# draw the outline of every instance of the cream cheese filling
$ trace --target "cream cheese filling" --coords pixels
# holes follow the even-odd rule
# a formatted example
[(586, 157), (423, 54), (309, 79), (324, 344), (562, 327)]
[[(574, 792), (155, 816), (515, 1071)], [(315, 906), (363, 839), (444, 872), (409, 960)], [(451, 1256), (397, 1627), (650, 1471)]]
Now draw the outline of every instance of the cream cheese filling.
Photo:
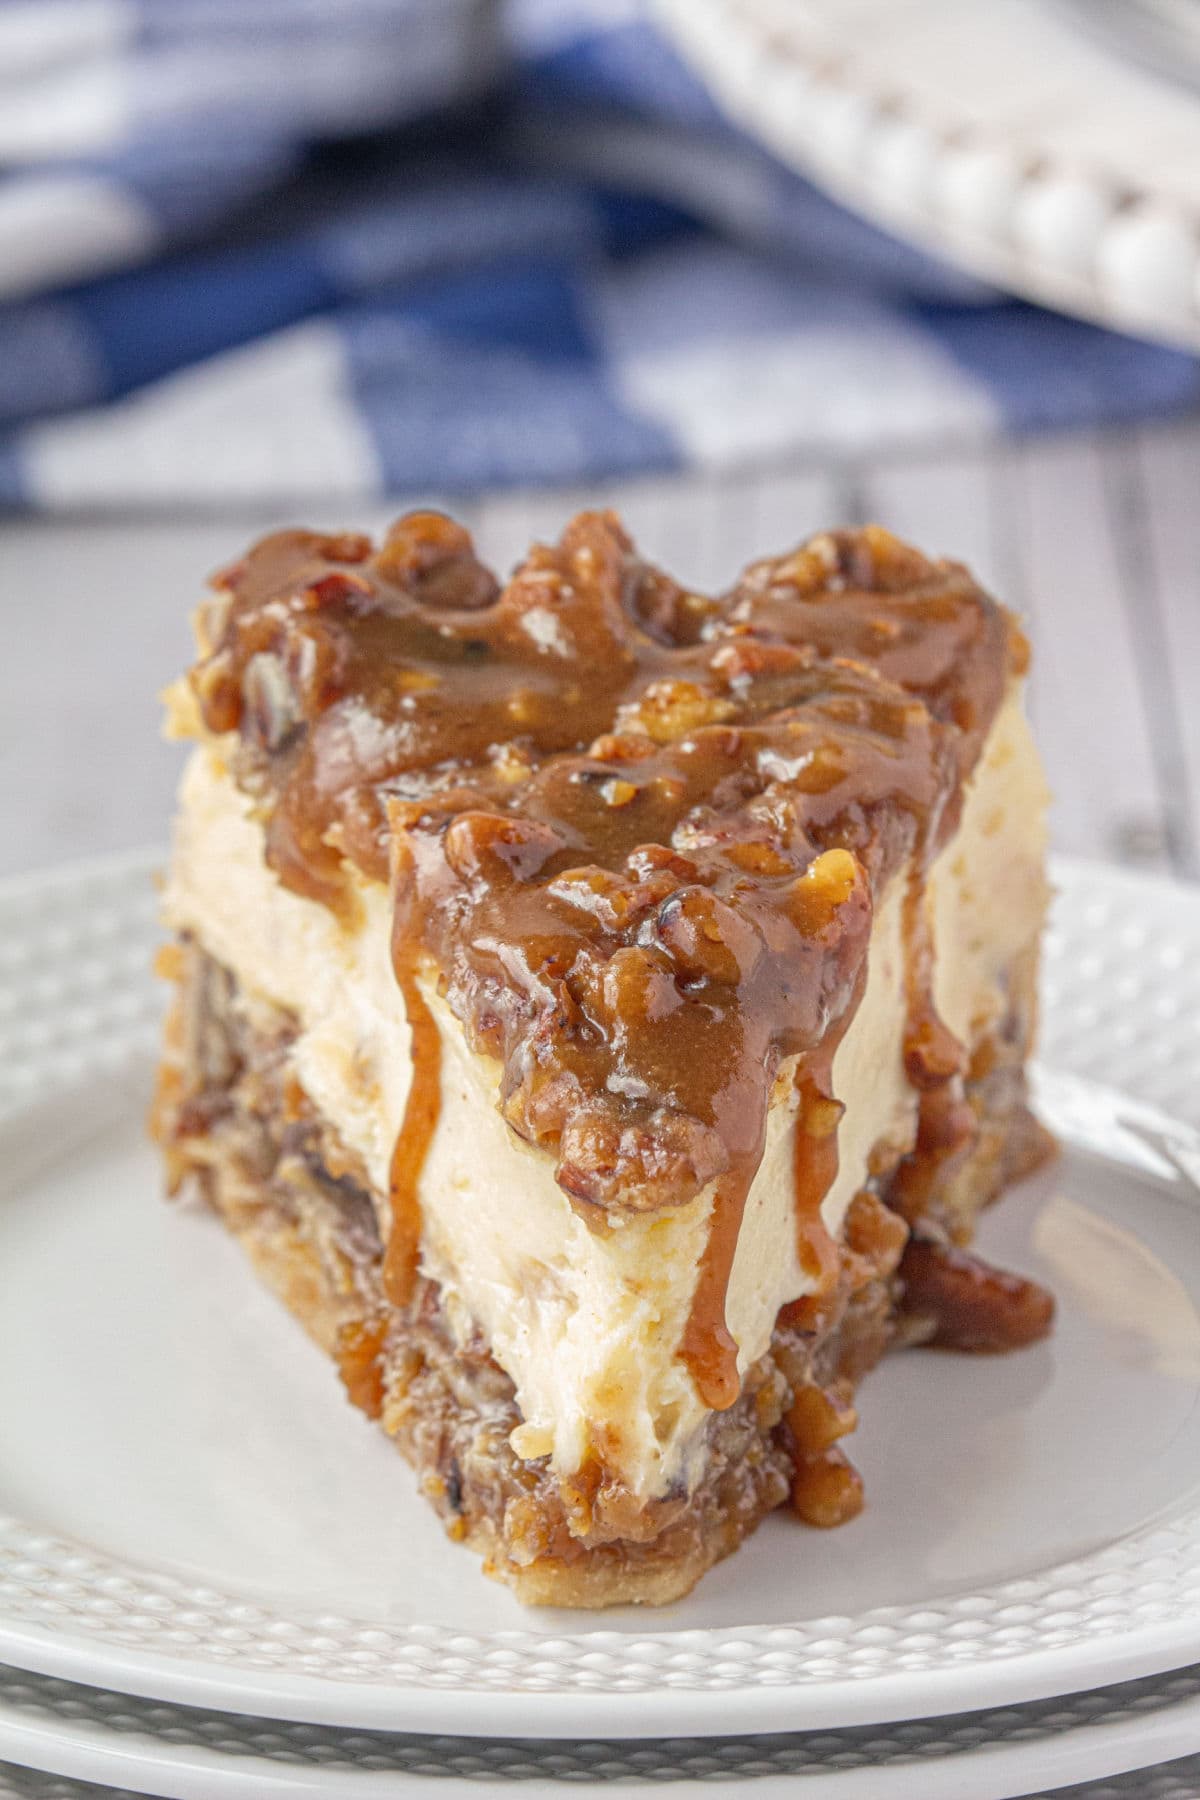
[[(422, 1265), (441, 1285), (452, 1322), (463, 1332), (478, 1324), (514, 1384), (523, 1422), (512, 1435), (522, 1457), (548, 1456), (557, 1473), (571, 1474), (594, 1443), (634, 1494), (646, 1500), (698, 1475), (705, 1408), (677, 1351), (690, 1308), (713, 1196), (592, 1232), (554, 1181), (552, 1157), (517, 1138), (498, 1112), (496, 1065), (470, 1050), (459, 1025), (429, 983), (426, 992), (442, 1038), (442, 1111), (421, 1179)], [(360, 924), (346, 930), (329, 910), (282, 887), (264, 861), (261, 829), (223, 763), (220, 744), (201, 744), (185, 771), (164, 912), (168, 926), (190, 932), (235, 975), (250, 1007), (257, 996), (296, 1014), (293, 1068), (310, 1099), (364, 1163), (378, 1196), (387, 1194), (389, 1165), (410, 1081), (409, 1029), (390, 963), (390, 899), (380, 884), (362, 882)], [(1004, 970), (1038, 931), (1044, 905), (1045, 782), (1015, 692), (997, 716), (965, 798), (960, 828), (932, 869), (926, 896), (936, 945), (936, 1004), (952, 1030), (970, 1044), (1002, 1013)], [(899, 876), (876, 905), (864, 995), (833, 1061), (833, 1090), (846, 1107), (839, 1134), (839, 1173), (821, 1209), (835, 1236), (876, 1146), (911, 1147), (917, 1102), (903, 1070), (904, 977)], [(769, 1115), (765, 1153), (748, 1198), (727, 1298), (727, 1318), (744, 1371), (767, 1350), (778, 1309), (811, 1286), (797, 1259), (792, 1181), (793, 1091), (785, 1070)]]

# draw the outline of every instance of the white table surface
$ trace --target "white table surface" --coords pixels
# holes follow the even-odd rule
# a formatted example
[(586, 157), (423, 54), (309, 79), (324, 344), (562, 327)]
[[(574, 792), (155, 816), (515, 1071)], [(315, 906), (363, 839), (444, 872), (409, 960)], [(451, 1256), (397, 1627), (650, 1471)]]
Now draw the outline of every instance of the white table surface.
[[(1198, 423), (1101, 439), (1044, 440), (1006, 449), (827, 472), (803, 468), (714, 480), (658, 481), (595, 491), (585, 499), (619, 505), (645, 552), (696, 585), (721, 586), (747, 560), (832, 523), (875, 518), (928, 549), (962, 557), (996, 593), (1027, 614), (1036, 655), (1030, 705), (1057, 799), (1053, 830), (1058, 849), (1200, 877), (1200, 427)], [(7, 623), (0, 659), (0, 874), (165, 840), (181, 751), (159, 737), (157, 692), (189, 659), (188, 615), (207, 572), (236, 555), (250, 538), (293, 519), (279, 513), (199, 518), (24, 520), (0, 522), (0, 606)], [(550, 536), (585, 496), (547, 493), (450, 506), (473, 525), (485, 552), (508, 567), (532, 536)], [(336, 507), (312, 524), (378, 526), (393, 509)]]

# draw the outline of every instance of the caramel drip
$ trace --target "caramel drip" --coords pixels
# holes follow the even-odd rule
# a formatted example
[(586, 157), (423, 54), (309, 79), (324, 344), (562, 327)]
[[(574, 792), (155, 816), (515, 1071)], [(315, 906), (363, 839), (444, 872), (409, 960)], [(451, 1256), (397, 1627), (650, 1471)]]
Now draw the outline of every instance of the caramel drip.
[(823, 1043), (818, 1051), (799, 1061), (795, 1083), (798, 1097), (793, 1150), (794, 1201), (797, 1235), (797, 1253), (800, 1266), (815, 1284), (811, 1297), (819, 1301), (828, 1294), (835, 1282), (839, 1264), (839, 1249), (823, 1218), (821, 1207), (837, 1176), (839, 1165), (838, 1128), (845, 1106), (832, 1096), (833, 1044)]
[[(838, 1126), (845, 1108), (832, 1095), (832, 1065), (835, 1052), (854, 1014), (864, 986), (865, 964), (845, 1013), (814, 1051), (798, 1060), (795, 1077), (797, 1100), (793, 1154), (794, 1205), (798, 1262), (814, 1286), (797, 1306), (817, 1311), (835, 1287), (840, 1264), (839, 1246), (825, 1223), (820, 1207), (836, 1178), (839, 1165)], [(680, 1352), (706, 1405), (717, 1411), (728, 1409), (739, 1398), (738, 1348), (725, 1320), (728, 1287), (749, 1190), (761, 1159), (761, 1145), (717, 1185), (699, 1277)]]
[[(393, 963), (413, 1032), (413, 1080), (393, 1161), (386, 1291), (401, 1303), (411, 1291), (420, 1237), (419, 1178), (438, 1114), (440, 1045), (415, 973), (429, 967), (473, 1050), (498, 1064), (502, 1115), (521, 1139), (554, 1155), (558, 1185), (589, 1225), (611, 1212), (660, 1212), (717, 1191), (685, 1353), (710, 1404), (727, 1407), (737, 1394), (736, 1353), (723, 1314), (734, 1250), (778, 1069), (813, 1055), (848, 1014), (869, 941), (872, 897), (917, 853), (921, 866), (953, 827), (962, 792), (1021, 651), (1004, 614), (957, 565), (931, 562), (876, 528), (829, 534), (747, 568), (725, 595), (701, 597), (645, 565), (612, 514), (581, 514), (552, 546), (537, 546), (503, 589), (476, 558), (468, 533), (441, 516), (420, 512), (398, 522), (378, 547), (360, 536), (285, 532), (263, 541), (220, 577), (202, 617), (190, 692), (205, 733), (238, 736), (230, 767), (266, 821), (266, 860), (287, 888), (349, 912), (358, 878), (394, 881)], [(920, 1076), (924, 1141), (946, 1146), (963, 1130), (961, 1069), (915, 1000), (909, 1055)], [(837, 1148), (808, 1133), (796, 1180), (801, 1255), (824, 1280), (831, 1255), (818, 1216)], [(833, 1105), (826, 1080), (800, 1096), (812, 1120)]]
[(829, 1304), (834, 1303), (842, 1254), (824, 1219), (821, 1206), (837, 1178), (840, 1162), (838, 1130), (845, 1108), (833, 1095), (833, 1066), (835, 1055), (858, 1009), (866, 985), (867, 963), (865, 955), (859, 966), (850, 998), (839, 1020), (828, 1026), (818, 1046), (798, 1061), (794, 1080), (798, 1098), (793, 1146), (793, 1180), (798, 1262), (813, 1284), (807, 1293), (786, 1307), (790, 1322), (801, 1330), (816, 1330), (824, 1323)]
[(739, 1398), (738, 1346), (726, 1323), (727, 1292), (749, 1189), (759, 1160), (747, 1158), (717, 1182), (698, 1281), (679, 1352), (706, 1407), (721, 1412), (732, 1406)]
[(417, 981), (413, 948), (403, 937), (398, 924), (393, 943), (393, 966), (404, 1000), (411, 1033), (412, 1078), (401, 1128), (392, 1156), (389, 1186), (391, 1225), (383, 1267), (383, 1283), (388, 1298), (397, 1308), (406, 1306), (411, 1297), (418, 1267), (421, 1227), (419, 1187), (422, 1169), (439, 1117), (441, 1105), (440, 1065), (441, 1047), (437, 1025)]
[(927, 909), (924, 873), (915, 870), (910, 877), (904, 904), (907, 1015), (904, 1044), (904, 1061), (907, 1078), (918, 1094), (918, 1127), (915, 1147), (896, 1172), (889, 1199), (911, 1224), (922, 1215), (934, 1190), (944, 1177), (947, 1165), (959, 1159), (973, 1143), (978, 1129), (976, 1115), (965, 1097), (964, 1080), (970, 1062), (965, 1048), (937, 1012), (933, 992), (934, 948)]

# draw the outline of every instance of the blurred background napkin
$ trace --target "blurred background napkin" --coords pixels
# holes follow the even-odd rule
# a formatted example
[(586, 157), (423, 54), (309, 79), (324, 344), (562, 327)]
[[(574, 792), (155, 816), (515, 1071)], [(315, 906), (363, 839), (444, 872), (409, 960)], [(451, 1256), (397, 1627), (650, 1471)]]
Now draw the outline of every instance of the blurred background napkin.
[(1167, 416), (1200, 399), (1196, 360), (1016, 302), (888, 237), (843, 212), (728, 124), (634, 0), (15, 0), (0, 3), (0, 506), (39, 509), (182, 507), (569, 483), (654, 470), (725, 469), (768, 460), (971, 443), (997, 434)]

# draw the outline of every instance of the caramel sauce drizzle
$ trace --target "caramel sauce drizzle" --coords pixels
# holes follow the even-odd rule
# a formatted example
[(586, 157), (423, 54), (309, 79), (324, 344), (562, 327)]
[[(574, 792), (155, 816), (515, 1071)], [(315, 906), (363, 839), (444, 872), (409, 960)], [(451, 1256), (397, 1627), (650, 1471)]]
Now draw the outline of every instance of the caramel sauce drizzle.
[(747, 1163), (717, 1183), (696, 1287), (679, 1352), (705, 1405), (716, 1412), (728, 1409), (739, 1398), (738, 1346), (726, 1322), (726, 1302), (728, 1287), (746, 1203), (756, 1166)]
[[(798, 1261), (814, 1285), (810, 1298), (817, 1303), (824, 1299), (835, 1282), (839, 1264), (839, 1249), (822, 1216), (822, 1204), (837, 1178), (839, 1163), (838, 1127), (845, 1108), (833, 1095), (832, 1065), (836, 1043), (824, 1044), (797, 1067), (796, 1086), (799, 1098), (795, 1126), (793, 1165)], [(847, 1024), (857, 1005), (857, 995), (844, 1019)], [(840, 1042), (845, 1025), (833, 1035)]]
[[(844, 1107), (832, 1095), (832, 1064), (834, 1053), (858, 1001), (855, 995), (842, 1023), (816, 1051), (798, 1061), (794, 1081), (797, 1098), (793, 1143), (793, 1183), (797, 1260), (813, 1286), (800, 1305), (816, 1313), (835, 1285), (839, 1267), (839, 1249), (823, 1218), (821, 1206), (839, 1172), (838, 1126)], [(707, 1408), (726, 1411), (739, 1398), (738, 1347), (726, 1320), (727, 1296), (747, 1199), (761, 1158), (761, 1144), (757, 1153), (743, 1157), (733, 1171), (718, 1181), (696, 1288), (679, 1351)]]
[(903, 930), (907, 1013), (904, 1048), (905, 1074), (918, 1095), (917, 1134), (913, 1152), (903, 1161), (893, 1180), (890, 1198), (907, 1220), (914, 1224), (921, 1216), (938, 1181), (975, 1141), (978, 1119), (965, 1097), (964, 1084), (969, 1060), (965, 1047), (937, 1012), (934, 996), (934, 953), (923, 873), (914, 869), (905, 894)]
[(397, 935), (393, 943), (393, 967), (404, 1001), (411, 1032), (412, 1077), (402, 1123), (391, 1158), (389, 1188), (391, 1223), (383, 1263), (383, 1289), (393, 1305), (403, 1310), (411, 1299), (418, 1271), (421, 1233), (420, 1180), (441, 1111), (441, 1045), (437, 1024), (419, 985), (411, 942)]
[[(393, 967), (412, 1029), (413, 1078), (392, 1165), (385, 1289), (396, 1306), (408, 1303), (420, 1255), (420, 1175), (440, 1112), (440, 1041), (415, 971), (429, 967), (474, 1048), (500, 1064), (500, 1108), (514, 1132), (556, 1154), (556, 1180), (586, 1221), (681, 1205), (712, 1186), (716, 1200), (682, 1352), (709, 1406), (727, 1407), (737, 1395), (736, 1348), (724, 1317), (729, 1275), (778, 1068), (797, 1058), (796, 1220), (799, 1254), (821, 1293), (833, 1282), (838, 1257), (819, 1210), (838, 1168), (832, 1053), (861, 995), (874, 894), (917, 852), (924, 864), (951, 827), (960, 794), (1022, 649), (1006, 615), (957, 565), (931, 562), (876, 528), (823, 535), (785, 556), (753, 564), (723, 597), (696, 596), (640, 561), (612, 514), (580, 515), (555, 546), (537, 546), (504, 589), (476, 559), (468, 534), (437, 514), (414, 514), (397, 522), (380, 548), (354, 534), (278, 533), (220, 576), (199, 626), (202, 654), (189, 679), (205, 731), (234, 736), (233, 773), (266, 819), (266, 857), (284, 885), (337, 909), (347, 904), (349, 868), (394, 885)], [(922, 1131), (930, 1141), (953, 1138), (962, 1078), (922, 1002), (930, 984), (916, 976), (908, 1055), (923, 1080)]]
[[(836, 1285), (840, 1251), (821, 1214), (822, 1203), (838, 1174), (838, 1126), (845, 1108), (832, 1094), (832, 1062), (865, 989), (866, 955), (861, 956), (840, 1017), (828, 1025), (813, 1049), (798, 1058), (793, 1078), (796, 1102), (793, 1130), (792, 1172), (797, 1261), (813, 1286), (799, 1305), (815, 1316)], [(738, 1158), (732, 1171), (717, 1184), (699, 1275), (679, 1352), (705, 1404), (713, 1410), (725, 1410), (739, 1398), (738, 1346), (727, 1324), (728, 1291), (748, 1195), (762, 1157), (765, 1117), (756, 1140)], [(862, 895), (860, 866), (843, 852), (835, 852), (810, 865), (792, 908), (812, 935), (830, 932), (841, 908)]]

